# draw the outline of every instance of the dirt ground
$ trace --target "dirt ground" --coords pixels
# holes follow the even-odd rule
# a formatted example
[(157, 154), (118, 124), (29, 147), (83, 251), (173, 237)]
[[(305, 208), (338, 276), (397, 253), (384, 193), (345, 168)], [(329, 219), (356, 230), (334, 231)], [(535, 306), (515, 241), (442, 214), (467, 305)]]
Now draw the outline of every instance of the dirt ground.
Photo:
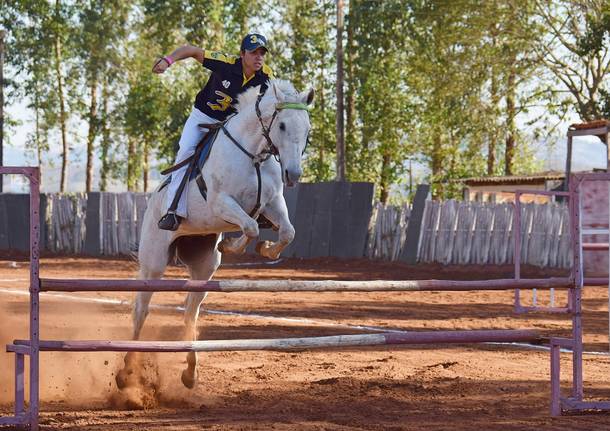
[[(124, 363), (122, 353), (41, 353), (42, 429), (47, 430), (287, 430), (538, 430), (610, 430), (610, 414), (599, 413), (549, 418), (549, 352), (519, 345), (483, 345), (382, 347), (291, 352), (217, 352), (200, 354), (198, 386), (189, 391), (179, 379), (186, 362), (185, 354), (140, 354), (138, 359), (146, 372), (140, 378), (141, 388), (117, 389), (114, 376)], [(513, 292), (413, 292), (405, 293), (230, 293), (210, 293), (200, 317), (200, 339), (266, 338), (365, 333), (373, 331), (358, 325), (404, 330), (537, 328), (547, 335), (567, 335), (571, 324), (566, 316), (550, 315), (515, 316), (512, 312)], [(374, 279), (477, 279), (511, 277), (511, 267), (464, 267), (418, 266), (361, 260), (344, 261), (331, 259), (303, 260), (287, 259), (275, 264), (245, 257), (224, 262), (216, 278), (369, 280)], [(41, 339), (129, 339), (131, 334), (130, 303), (133, 293), (42, 294)], [(27, 338), (28, 305), (25, 293), (28, 282), (28, 262), (0, 259), (0, 345), (17, 338)], [(134, 278), (138, 266), (131, 260), (106, 260), (64, 257), (42, 259), (41, 278)], [(585, 289), (583, 302), (586, 351), (608, 352), (608, 299), (606, 286)], [(182, 305), (184, 294), (158, 293), (144, 329), (143, 339), (178, 340), (183, 336), (182, 316), (173, 307)], [(586, 395), (591, 399), (610, 399), (610, 359), (608, 355), (586, 354), (584, 363)], [(13, 402), (13, 355), (0, 353), (0, 412), (9, 413)], [(571, 355), (565, 352), (561, 357), (564, 392), (568, 390), (571, 377)], [(563, 275), (526, 267), (524, 277)], [(183, 267), (169, 267), (166, 277), (186, 277)], [(557, 292), (558, 303), (566, 298)]]

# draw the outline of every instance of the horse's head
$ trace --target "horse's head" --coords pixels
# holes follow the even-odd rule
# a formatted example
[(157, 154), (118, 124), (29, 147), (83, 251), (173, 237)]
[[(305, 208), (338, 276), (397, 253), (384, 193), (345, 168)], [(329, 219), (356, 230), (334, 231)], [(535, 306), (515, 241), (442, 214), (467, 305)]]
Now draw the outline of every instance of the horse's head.
[(299, 93), (294, 88), (290, 82), (282, 80), (272, 80), (265, 96), (260, 101), (260, 113), (263, 123), (266, 127), (270, 143), (277, 149), (281, 165), (283, 182), (290, 187), (295, 186), (302, 174), (301, 159), (306, 146), (311, 125), (310, 124), (308, 111), (314, 97), (313, 89)]

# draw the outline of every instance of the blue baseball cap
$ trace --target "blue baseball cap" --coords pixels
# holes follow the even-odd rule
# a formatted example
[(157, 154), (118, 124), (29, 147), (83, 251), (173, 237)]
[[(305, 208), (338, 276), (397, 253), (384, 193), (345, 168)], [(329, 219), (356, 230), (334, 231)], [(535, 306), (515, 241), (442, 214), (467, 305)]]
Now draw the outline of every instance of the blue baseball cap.
[(254, 33), (246, 35), (242, 41), (241, 46), (241, 51), (253, 51), (259, 48), (262, 48), (268, 51), (267, 46), (266, 48), (267, 43), (267, 39), (262, 35)]

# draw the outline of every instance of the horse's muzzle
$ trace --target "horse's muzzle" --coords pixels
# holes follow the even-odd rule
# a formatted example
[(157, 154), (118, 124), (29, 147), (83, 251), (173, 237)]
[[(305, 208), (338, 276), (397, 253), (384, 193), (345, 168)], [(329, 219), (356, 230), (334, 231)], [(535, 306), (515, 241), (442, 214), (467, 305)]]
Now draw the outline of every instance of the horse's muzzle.
[(302, 174), (302, 170), (300, 169), (285, 169), (284, 173), (284, 177), (285, 183), (288, 187), (294, 187), (298, 182)]

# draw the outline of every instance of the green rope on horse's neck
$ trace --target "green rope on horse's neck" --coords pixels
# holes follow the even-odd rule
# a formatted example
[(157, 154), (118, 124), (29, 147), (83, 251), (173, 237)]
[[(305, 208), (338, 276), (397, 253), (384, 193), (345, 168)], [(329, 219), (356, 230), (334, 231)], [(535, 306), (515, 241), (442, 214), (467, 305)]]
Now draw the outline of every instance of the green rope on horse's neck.
[(308, 111), (312, 108), (306, 104), (302, 103), (292, 103), (287, 102), (283, 103), (277, 103), (276, 105), (276, 110), (291, 109), (304, 110)]

